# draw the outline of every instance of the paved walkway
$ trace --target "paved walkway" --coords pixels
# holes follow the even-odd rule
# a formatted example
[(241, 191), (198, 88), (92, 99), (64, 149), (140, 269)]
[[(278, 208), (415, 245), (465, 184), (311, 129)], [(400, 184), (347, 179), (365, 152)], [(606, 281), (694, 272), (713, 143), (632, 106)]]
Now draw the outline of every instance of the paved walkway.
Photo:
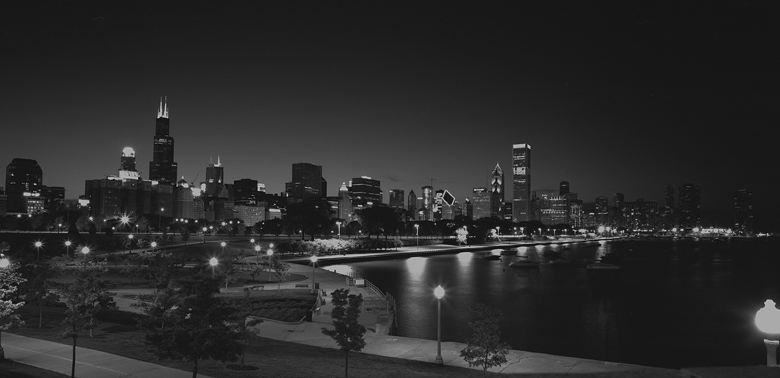
[[(188, 378), (192, 376), (192, 372), (175, 369), (155, 364), (89, 349), (76, 347), (76, 365), (75, 372), (77, 377), (100, 378), (118, 378), (122, 377), (145, 378)], [(72, 363), (72, 347), (69, 345), (17, 335), (12, 333), (3, 332), (2, 341), (6, 359), (48, 370), (53, 371), (70, 376)], [(198, 373), (198, 377), (209, 378), (207, 377)]]

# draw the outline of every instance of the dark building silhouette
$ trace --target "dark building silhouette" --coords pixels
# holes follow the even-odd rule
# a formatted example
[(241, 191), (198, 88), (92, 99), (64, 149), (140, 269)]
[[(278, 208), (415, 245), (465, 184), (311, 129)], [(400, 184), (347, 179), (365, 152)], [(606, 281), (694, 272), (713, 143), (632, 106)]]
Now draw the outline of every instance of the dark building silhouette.
[(234, 181), (233, 187), (233, 197), (235, 205), (244, 204), (254, 204), (257, 202), (258, 192), (258, 181), (251, 179), (242, 179)]
[(35, 159), (14, 158), (10, 164), (6, 167), (6, 183), (5, 190), (7, 197), (7, 212), (12, 213), (27, 213), (27, 198), (41, 196), (43, 171)]
[(568, 181), (561, 181), (560, 184), (559, 195), (563, 197), (564, 197), (570, 192), (570, 188), (569, 183)]
[(391, 189), (389, 193), (389, 199), (388, 204), (390, 208), (404, 209), (405, 203), (404, 190), (400, 189)]
[(286, 184), (286, 191), (291, 202), (299, 202), (310, 199), (316, 199), (325, 197), (323, 190), (327, 185), (323, 183), (322, 172), (322, 166), (303, 162), (301, 163), (294, 163), (292, 166), (292, 180)]
[(206, 169), (206, 180), (205, 195), (207, 197), (223, 197), (224, 181), (224, 168), (221, 164), (219, 156), (216, 164), (212, 163), (209, 164)]
[(733, 231), (742, 235), (752, 235), (754, 231), (752, 197), (752, 193), (744, 189), (734, 192), (734, 222)]
[(505, 188), (503, 171), (498, 163), (491, 174), (490, 193), (490, 216), (497, 217), (501, 216), (503, 208)]
[(513, 201), (512, 206), (513, 210), (512, 217), (512, 222), (523, 222), (532, 220), (531, 203), (531, 174), (530, 170), (531, 162), (531, 146), (528, 144), (514, 144), (512, 156), (513, 158)]
[(684, 184), (679, 189), (679, 224), (681, 229), (688, 230), (701, 226), (701, 201), (700, 188), (698, 185), (690, 184)]
[(150, 164), (149, 175), (149, 179), (163, 184), (167, 184), (172, 186), (176, 185), (177, 179), (177, 163), (174, 162), (174, 138), (170, 136), (170, 126), (168, 114), (167, 97), (164, 103), (162, 99), (161, 100), (156, 121), (156, 126), (154, 139), (153, 158)]
[(676, 224), (675, 219), (675, 199), (674, 195), (675, 190), (673, 185), (667, 185), (665, 188), (665, 199), (662, 217), (663, 223), (664, 228), (668, 229), (672, 229)]
[(409, 194), (407, 199), (408, 203), (407, 207), (408, 215), (411, 219), (417, 219), (418, 215), (417, 214), (417, 197), (414, 191), (412, 189)]

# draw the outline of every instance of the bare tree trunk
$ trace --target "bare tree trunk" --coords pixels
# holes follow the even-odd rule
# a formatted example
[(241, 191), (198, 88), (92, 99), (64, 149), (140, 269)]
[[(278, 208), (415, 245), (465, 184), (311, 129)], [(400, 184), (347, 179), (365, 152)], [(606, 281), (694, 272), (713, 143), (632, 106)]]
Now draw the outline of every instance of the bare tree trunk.
[(348, 378), (348, 357), (349, 351), (346, 351), (345, 354), (345, 378)]
[(73, 337), (72, 354), (72, 365), (71, 378), (75, 378), (75, 372), (76, 352), (76, 337)]
[(195, 359), (194, 362), (194, 366), (192, 378), (197, 378), (198, 370), (198, 359)]

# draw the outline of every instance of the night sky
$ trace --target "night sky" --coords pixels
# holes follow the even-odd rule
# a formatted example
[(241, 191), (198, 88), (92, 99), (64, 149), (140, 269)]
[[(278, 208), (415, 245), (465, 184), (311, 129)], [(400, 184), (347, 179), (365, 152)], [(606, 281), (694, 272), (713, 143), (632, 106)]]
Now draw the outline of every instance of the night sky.
[(167, 95), (179, 177), (203, 182), (206, 165), (220, 157), (228, 183), (245, 177), (260, 180), (272, 194), (282, 192), (296, 161), (322, 165), (329, 195), (336, 195), (341, 182), (365, 175), (380, 180), (385, 194), (396, 188), (419, 193), (423, 184), (449, 190), (461, 203), (473, 187), (484, 186), (497, 161), (504, 169), (510, 182), (512, 143), (532, 145), (532, 190), (556, 189), (562, 179), (586, 202), (621, 191), (628, 202), (641, 198), (662, 203), (665, 185), (700, 184), (705, 224), (731, 225), (734, 190), (745, 188), (753, 192), (758, 228), (777, 230), (780, 198), (775, 191), (778, 172), (774, 147), (778, 139), (778, 31), (772, 2), (528, 2), (377, 2), (260, 2), (252, 7), (213, 2), (146, 2), (4, 1), (0, 7), (2, 55), (0, 62), (0, 166), (18, 157), (36, 159), (44, 171), (43, 185), (65, 187), (68, 199), (84, 194), (84, 181), (117, 173), (123, 146), (134, 147), (141, 176), (147, 179), (159, 98)]

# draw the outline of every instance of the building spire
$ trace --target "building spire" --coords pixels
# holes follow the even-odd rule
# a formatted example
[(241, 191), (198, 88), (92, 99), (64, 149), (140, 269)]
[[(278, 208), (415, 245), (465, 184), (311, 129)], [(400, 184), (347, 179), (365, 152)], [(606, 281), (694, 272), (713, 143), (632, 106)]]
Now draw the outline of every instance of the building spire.
[(167, 104), (167, 96), (165, 96), (165, 105), (163, 113), (163, 117), (165, 118), (169, 118)]
[(160, 103), (158, 109), (158, 113), (157, 118), (162, 118), (163, 114), (163, 99), (161, 96), (160, 101)]
[(218, 160), (216, 165), (215, 166), (219, 167), (221, 166), (220, 157), (218, 154)]

